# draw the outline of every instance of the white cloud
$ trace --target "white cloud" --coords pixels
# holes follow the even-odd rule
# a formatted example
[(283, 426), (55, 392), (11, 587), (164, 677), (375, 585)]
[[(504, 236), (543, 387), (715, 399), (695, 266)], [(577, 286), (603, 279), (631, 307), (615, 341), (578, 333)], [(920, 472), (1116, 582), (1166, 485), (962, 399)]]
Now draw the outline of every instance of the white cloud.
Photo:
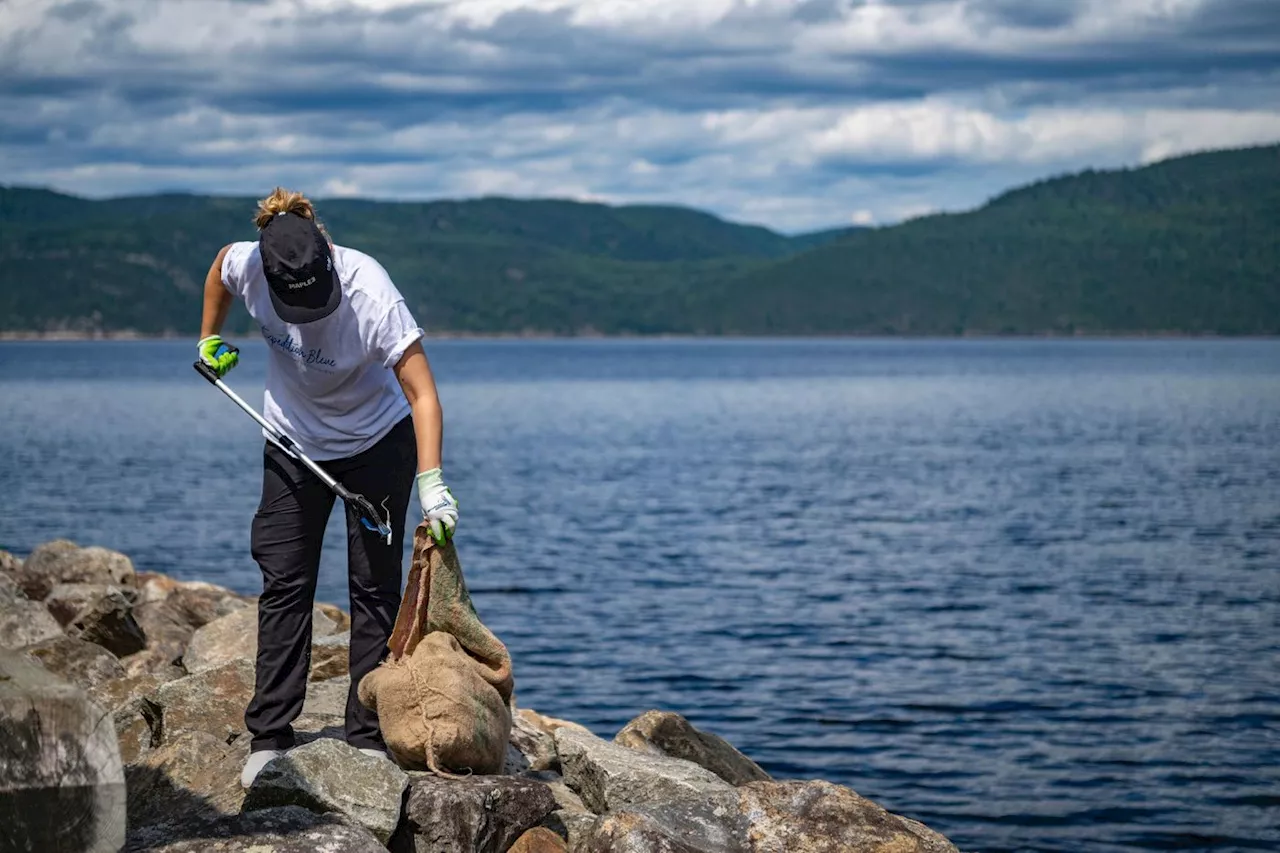
[(40, 183), (94, 195), (176, 188), (254, 194), (281, 181), (329, 195), (408, 198), (501, 194), (689, 204), (790, 230), (854, 222), (885, 222), (931, 210), (971, 206), (1015, 183), (1087, 166), (1131, 165), (1193, 150), (1280, 140), (1280, 3), (1269, 36), (1265, 8), (1245, 0), (939, 0), (933, 2), (756, 0), (349, 0), (107, 0), (59, 5), (52, 0), (0, 0), (0, 183)]

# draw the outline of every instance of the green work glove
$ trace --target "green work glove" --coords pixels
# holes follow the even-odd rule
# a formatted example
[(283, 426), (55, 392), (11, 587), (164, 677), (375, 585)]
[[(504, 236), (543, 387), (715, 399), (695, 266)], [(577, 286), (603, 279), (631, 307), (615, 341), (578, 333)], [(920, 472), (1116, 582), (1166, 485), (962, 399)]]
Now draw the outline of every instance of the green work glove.
[(437, 467), (418, 474), (416, 479), (420, 501), (425, 521), (429, 526), (431, 536), (439, 545), (452, 537), (458, 518), (458, 505), (447, 486), (443, 483), (441, 469)]
[(201, 361), (215, 372), (219, 378), (223, 377), (238, 364), (239, 350), (235, 346), (225, 343), (219, 335), (212, 335), (199, 341), (198, 348)]

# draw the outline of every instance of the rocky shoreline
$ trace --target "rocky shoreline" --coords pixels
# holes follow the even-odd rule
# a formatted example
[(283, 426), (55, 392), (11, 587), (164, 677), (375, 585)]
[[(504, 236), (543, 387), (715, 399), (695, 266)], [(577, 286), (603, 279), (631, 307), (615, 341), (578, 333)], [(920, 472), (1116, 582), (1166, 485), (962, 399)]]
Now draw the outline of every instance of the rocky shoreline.
[[(777, 781), (723, 739), (696, 729), (677, 713), (650, 711), (634, 719), (609, 742), (577, 724), (518, 707), (503, 774), (452, 779), (402, 770), (392, 762), (363, 755), (342, 740), (350, 619), (338, 606), (317, 604), (308, 695), (296, 727), (300, 746), (268, 766), (247, 792), (238, 779), (250, 747), (242, 716), (253, 690), (256, 600), (214, 585), (137, 572), (125, 554), (60, 540), (40, 546), (24, 560), (0, 550), (0, 732), (17, 748), (0, 752), (0, 818), (9, 818), (12, 848), (251, 853), (378, 853), (798, 853), (955, 853), (951, 842), (922, 824), (890, 813), (847, 788), (820, 781)], [(81, 835), (40, 825), (46, 814), (70, 816), (80, 806), (93, 816), (75, 824)], [(96, 756), (93, 769), (72, 767), (65, 754), (71, 745)], [(58, 725), (69, 733), (50, 748), (50, 733)], [(38, 845), (56, 829), (57, 847)]]

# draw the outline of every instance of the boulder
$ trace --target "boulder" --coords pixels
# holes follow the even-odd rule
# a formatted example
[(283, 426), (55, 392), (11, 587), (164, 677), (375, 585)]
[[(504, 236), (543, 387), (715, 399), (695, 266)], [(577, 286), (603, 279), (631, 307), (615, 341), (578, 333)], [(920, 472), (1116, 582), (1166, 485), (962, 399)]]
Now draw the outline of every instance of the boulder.
[(161, 685), (156, 692), (156, 700), (162, 710), (162, 742), (168, 742), (182, 732), (207, 732), (227, 744), (244, 732), (244, 713), (254, 691), (254, 665), (247, 660), (234, 660)]
[(192, 581), (178, 583), (167, 599), (185, 616), (188, 623), (197, 629), (215, 620), (251, 606), (250, 599), (224, 587), (209, 583)]
[(573, 848), (589, 835), (597, 819), (597, 815), (589, 810), (578, 795), (562, 782), (550, 782), (546, 784), (557, 802), (557, 808), (543, 821), (543, 826), (553, 831), (568, 842), (568, 847)]
[(700, 731), (681, 715), (668, 712), (650, 711), (633, 720), (619, 732), (613, 741), (624, 747), (649, 754), (664, 755), (692, 762), (710, 771), (734, 786), (759, 781), (770, 781), (771, 777), (753, 761), (744, 755), (721, 737)]
[(345, 717), (350, 686), (350, 677), (346, 675), (319, 682), (314, 681), (308, 684), (306, 697), (302, 714), (309, 715), (323, 714), (335, 716), (341, 719)]
[(119, 658), (144, 650), (146, 646), (146, 638), (131, 612), (131, 605), (119, 588), (108, 588), (92, 601), (66, 625), (68, 635), (102, 646)]
[[(11, 575), (10, 571), (5, 568), (5, 558), (15, 559), (8, 552), (0, 551), (0, 607), (15, 601), (27, 600), (25, 594)], [(20, 567), (21, 563), (17, 561), (14, 565)]]
[(168, 646), (152, 647), (125, 657), (119, 661), (129, 676), (152, 675), (162, 683), (185, 677), (188, 673), (180, 666), (181, 650), (176, 651)]
[(311, 714), (303, 712), (292, 724), (297, 743), (303, 745), (324, 738), (345, 742), (345, 717), (341, 715), (323, 714)]
[(62, 628), (41, 602), (28, 600), (19, 589), (11, 598), (0, 597), (0, 649), (15, 649), (50, 640), (62, 636)]
[[(623, 811), (600, 818), (581, 841), (572, 848), (575, 853), (711, 853), (706, 849), (687, 842), (663, 827), (649, 816), (640, 813)], [(745, 849), (739, 848), (734, 853), (746, 853)]]
[[(183, 659), (184, 668), (191, 672), (225, 663), (236, 659), (251, 661), (256, 659), (257, 618), (257, 605), (251, 605), (214, 620), (195, 631), (188, 644)], [(316, 607), (313, 611), (313, 638), (325, 637), (337, 633), (337, 625)]]
[(569, 853), (565, 842), (560, 836), (548, 829), (541, 827), (535, 827), (522, 835), (510, 849), (507, 853)]
[(65, 558), (79, 550), (79, 546), (72, 542), (60, 539), (54, 540), (37, 547), (26, 560), (10, 568), (8, 572), (29, 599), (42, 602), (59, 579), (52, 577), (52, 568)]
[(566, 784), (579, 795), (590, 810), (599, 814), (622, 810), (634, 806), (648, 807), (659, 805), (677, 807), (684, 805), (724, 809), (737, 803), (736, 789), (721, 778), (691, 762), (660, 755), (640, 753), (570, 728), (559, 728), (554, 735)]
[(15, 555), (5, 550), (0, 550), (0, 576), (11, 576), (21, 571), (23, 561)]
[(218, 815), (239, 813), (245, 794), (240, 784), (240, 774), (249, 753), (248, 738), (231, 745), (213, 735), (203, 732), (184, 732), (168, 740), (165, 744), (142, 756), (124, 770), (128, 788), (129, 826), (131, 831), (139, 827), (170, 822), (182, 822), (202, 814)]
[(540, 716), (527, 709), (519, 709), (513, 715), (513, 726), (510, 742), (523, 756), (530, 771), (560, 771), (560, 761), (555, 745), (553, 730), (549, 730), (540, 725)]
[(311, 648), (311, 669), (309, 677), (312, 682), (320, 682), (348, 675), (349, 671), (350, 635), (349, 631), (344, 633), (314, 637)]
[(99, 547), (81, 548), (66, 540), (56, 540), (38, 547), (12, 575), (27, 596), (33, 600), (44, 600), (56, 585), (63, 583), (83, 583), (122, 586), (133, 586), (135, 577), (134, 567), (128, 557), (118, 552)]
[(115, 656), (101, 646), (78, 639), (62, 635), (27, 647), (23, 650), (25, 654), (35, 659), (42, 667), (60, 677), (82, 688), (91, 689), (105, 682), (125, 677), (125, 671)]
[(456, 780), (448, 780), (415, 772), (412, 776), (405, 814), (405, 827), (412, 836), (416, 853), (504, 853), (525, 833), (541, 823), (556, 807), (555, 798), (545, 784), (533, 780), (509, 777), (473, 777)]
[(161, 708), (150, 698), (161, 683), (157, 677), (144, 674), (106, 681), (97, 685), (89, 691), (92, 698), (112, 716), (119, 744), (122, 762), (130, 764), (161, 741)]
[(291, 805), (301, 806), (320, 813), (335, 812), (368, 830), (385, 845), (399, 824), (404, 793), (408, 783), (407, 775), (388, 759), (367, 756), (345, 742), (325, 738), (294, 748), (264, 768), (246, 795), (244, 811)]
[(74, 583), (59, 583), (53, 587), (43, 602), (60, 625), (65, 626), (72, 622), (79, 613), (113, 590), (119, 590), (123, 588), (102, 584)]
[(748, 784), (739, 789), (741, 814), (748, 820), (747, 849), (753, 853), (842, 853), (853, 850), (863, 853), (956, 853), (956, 848), (943, 836), (920, 823), (891, 813), (849, 789), (822, 781), (806, 782), (765, 782)]
[(124, 777), (114, 731), (104, 720), (104, 712), (83, 692), (19, 655), (0, 653), (0, 847), (6, 850), (27, 851), (64, 850), (115, 851), (124, 843), (126, 810)]
[(368, 853), (386, 853), (386, 848), (366, 830), (345, 821), (337, 815), (320, 815), (295, 806), (262, 810), (233, 816), (205, 816), (147, 827), (130, 832), (125, 850), (129, 853), (212, 853)]

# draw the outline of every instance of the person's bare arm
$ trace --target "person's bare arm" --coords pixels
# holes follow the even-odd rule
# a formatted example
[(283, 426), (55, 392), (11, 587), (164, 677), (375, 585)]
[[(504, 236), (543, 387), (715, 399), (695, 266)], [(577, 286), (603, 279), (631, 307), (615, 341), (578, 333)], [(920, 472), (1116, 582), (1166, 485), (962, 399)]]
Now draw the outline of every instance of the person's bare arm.
[(441, 467), (442, 455), (443, 422), (442, 411), (434, 379), (426, 356), (420, 343), (415, 341), (408, 349), (393, 369), (411, 407), (417, 446), (418, 471), (422, 472)]
[(205, 283), (200, 338), (204, 339), (214, 335), (219, 335), (233, 300), (233, 296), (222, 283), (222, 266), (230, 245), (221, 248), (207, 274)]

